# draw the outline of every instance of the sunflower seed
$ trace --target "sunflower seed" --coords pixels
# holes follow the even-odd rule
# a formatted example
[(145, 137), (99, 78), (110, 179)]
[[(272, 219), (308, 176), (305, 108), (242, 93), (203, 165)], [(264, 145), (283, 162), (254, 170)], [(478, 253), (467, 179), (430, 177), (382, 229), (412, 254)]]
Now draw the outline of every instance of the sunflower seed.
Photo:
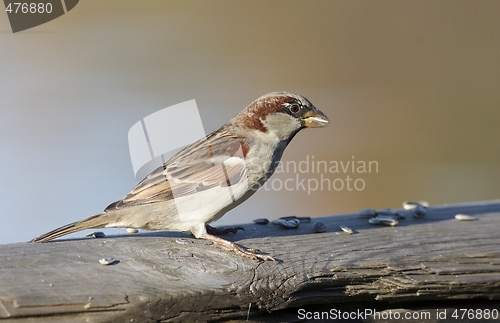
[(429, 207), (429, 203), (426, 201), (421, 201), (417, 202), (413, 201), (406, 201), (404, 202), (403, 203), (403, 208), (406, 210), (411, 210), (419, 206), (424, 207)]
[(325, 232), (327, 228), (326, 227), (325, 223), (321, 221), (316, 221), (314, 224), (313, 229), (315, 233), (321, 233)]
[(347, 233), (348, 234), (353, 234), (353, 230), (350, 228), (346, 226), (340, 226), (341, 230)]
[(420, 205), (413, 209), (413, 216), (416, 218), (420, 218), (426, 215), (427, 213), (427, 209), (424, 207)]
[(399, 212), (388, 209), (382, 209), (384, 210), (375, 211), (377, 217), (378, 216), (392, 216), (396, 219), (405, 219), (405, 216), (400, 213)]
[(264, 225), (269, 223), (269, 220), (265, 218), (259, 218), (252, 221), (255, 222), (253, 223)]
[(377, 218), (378, 218), (381, 224), (392, 226), (395, 226), (399, 223), (394, 217), (390, 216), (381, 216), (383, 217), (378, 216)]
[[(289, 229), (290, 227), (289, 222), (287, 220), (279, 219), (277, 220), (277, 224), (281, 227), (285, 229)], [(274, 224), (274, 221), (273, 222)]]
[(285, 217), (281, 217), (278, 219), (286, 220), (286, 221), (290, 220), (294, 220), (298, 218), (295, 216), (283, 216)]
[(280, 219), (289, 221), (292, 220), (298, 220), (303, 223), (310, 223), (311, 221), (311, 217), (304, 217), (290, 216), (286, 216), (284, 217), (280, 217)]
[(379, 216), (369, 219), (369, 223), (374, 225), (378, 224), (382, 224), (391, 226), (395, 226), (399, 223), (395, 217), (391, 215), (383, 215)]
[(104, 232), (96, 231), (98, 232), (92, 232), (85, 235), (85, 237), (90, 237), (92, 236), (96, 238), (101, 238), (105, 237), (105, 236)]
[(116, 262), (117, 261), (113, 258), (101, 258), (99, 261), (100, 264), (105, 265), (110, 265)]
[(455, 219), (461, 221), (473, 221), (477, 219), (473, 217), (465, 214), (457, 214), (456, 216), (455, 214)]
[(393, 219), (392, 220), (388, 220), (380, 221), (380, 223), (385, 225), (392, 226), (396, 226), (399, 222), (397, 220)]
[(370, 218), (375, 216), (376, 214), (374, 210), (369, 208), (368, 208), (360, 210), (358, 213), (357, 213), (359, 217), (364, 218)]
[(296, 229), (298, 228), (300, 224), (300, 220), (298, 219), (293, 220), (287, 221), (290, 222), (290, 229)]
[(299, 227), (301, 221), (298, 219), (295, 219), (288, 221), (290, 225), (290, 228), (295, 229)]
[(299, 224), (300, 226), (300, 221), (297, 219), (289, 220), (289, 221), (281, 219), (279, 219), (278, 224), (281, 227), (285, 229), (293, 229), (298, 228)]
[(138, 229), (134, 228), (128, 228), (127, 231), (127, 233), (132, 234), (138, 233), (139, 232)]

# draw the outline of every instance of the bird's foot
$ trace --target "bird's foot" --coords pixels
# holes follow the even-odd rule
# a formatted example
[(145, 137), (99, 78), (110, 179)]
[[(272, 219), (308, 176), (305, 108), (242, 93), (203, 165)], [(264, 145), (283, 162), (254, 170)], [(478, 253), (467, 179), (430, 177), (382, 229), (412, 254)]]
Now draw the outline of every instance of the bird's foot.
[(238, 230), (246, 231), (241, 227), (237, 227), (221, 228), (216, 228), (211, 226), (207, 224), (206, 226), (206, 230), (208, 234), (215, 235), (222, 235), (230, 233), (237, 233)]
[(221, 249), (228, 251), (232, 251), (241, 256), (248, 257), (255, 260), (267, 261), (270, 260), (277, 262), (273, 257), (269, 255), (261, 254), (259, 249), (246, 249), (240, 246), (235, 243), (210, 234), (208, 234), (202, 238), (204, 238), (213, 242), (215, 246)]

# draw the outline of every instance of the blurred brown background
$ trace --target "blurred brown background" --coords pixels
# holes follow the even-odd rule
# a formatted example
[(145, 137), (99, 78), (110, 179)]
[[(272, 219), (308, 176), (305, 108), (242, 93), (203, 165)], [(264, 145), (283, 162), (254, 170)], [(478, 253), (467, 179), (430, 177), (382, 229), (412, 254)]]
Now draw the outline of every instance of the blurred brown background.
[[(132, 125), (145, 116), (176, 103), (196, 98), (206, 131), (215, 130), (259, 96), (272, 91), (289, 91), (304, 95), (329, 116), (331, 123), (328, 128), (303, 131), (294, 139), (284, 155), (284, 161), (312, 159), (329, 161), (378, 161), (378, 174), (323, 174), (330, 179), (361, 178), (366, 185), (362, 191), (317, 190), (309, 194), (302, 189), (260, 191), (245, 203), (225, 216), (218, 224), (248, 222), (257, 217), (275, 218), (286, 215), (315, 216), (354, 212), (362, 208), (398, 208), (404, 200), (428, 200), (432, 205), (495, 199), (499, 198), (500, 178), (500, 2), (496, 1), (210, 1), (163, 1), (85, 0), (60, 18), (26, 31), (12, 34), (6, 13), (0, 13), (0, 197), (1, 243), (25, 241), (54, 228), (99, 212), (110, 203), (124, 196), (136, 184), (128, 152), (127, 133)], [(295, 178), (295, 174), (284, 173), (275, 175), (276, 180)], [(302, 177), (320, 179), (320, 173), (301, 174)]]

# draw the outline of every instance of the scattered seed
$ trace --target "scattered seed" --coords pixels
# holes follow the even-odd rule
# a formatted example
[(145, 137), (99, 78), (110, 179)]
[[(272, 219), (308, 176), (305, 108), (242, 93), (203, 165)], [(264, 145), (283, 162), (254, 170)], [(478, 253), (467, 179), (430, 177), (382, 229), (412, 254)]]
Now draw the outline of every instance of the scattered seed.
[(113, 258), (101, 258), (99, 261), (100, 264), (105, 265), (110, 265), (116, 262), (117, 261)]
[(347, 233), (348, 234), (353, 234), (353, 230), (350, 228), (346, 226), (340, 226), (341, 230)]
[(362, 218), (370, 218), (376, 216), (376, 214), (374, 210), (369, 208), (365, 208), (367, 209), (363, 209), (359, 211), (358, 212), (358, 216)]
[(406, 210), (411, 210), (415, 208), (420, 205), (418, 202), (410, 201), (406, 201), (404, 202), (403, 203), (403, 208)]
[(426, 201), (421, 201), (417, 202), (413, 201), (407, 201), (403, 202), (403, 208), (406, 210), (411, 210), (419, 206), (424, 207), (424, 208), (429, 207), (429, 203)]
[(300, 222), (298, 219), (288, 220), (279, 219), (278, 221), (278, 225), (283, 228), (286, 229), (293, 229), (298, 228), (299, 224), (300, 226)]
[(138, 233), (139, 232), (138, 229), (134, 228), (128, 228), (127, 231), (127, 233), (132, 234)]
[(269, 223), (269, 220), (265, 218), (259, 218), (252, 221), (257, 224), (265, 225)]
[(288, 221), (290, 225), (290, 228), (295, 229), (299, 227), (301, 221), (298, 219), (295, 219)]
[(190, 239), (179, 238), (175, 240), (176, 243), (184, 245), (190, 244), (194, 243), (194, 241)]
[(399, 223), (398, 221), (394, 219), (394, 220), (381, 221), (382, 224), (390, 226), (395, 226)]
[(455, 214), (455, 219), (459, 220), (460, 221), (473, 221), (477, 219), (473, 217), (465, 214), (457, 214), (456, 216)]
[(399, 222), (397, 220), (394, 216), (377, 216), (381, 224), (392, 226), (396, 226)]
[(426, 215), (427, 213), (427, 209), (424, 207), (420, 205), (413, 209), (413, 216), (416, 218), (420, 218)]
[(287, 216), (283, 217), (278, 218), (280, 219), (289, 221), (292, 220), (299, 220), (300, 222), (307, 223), (311, 222), (311, 217), (304, 217), (290, 216)]
[(378, 216), (392, 216), (396, 219), (405, 219), (405, 216), (400, 213), (399, 212), (388, 209), (382, 209), (384, 210), (375, 211), (377, 217)]
[(399, 223), (395, 217), (391, 215), (382, 215), (380, 216), (379, 216), (369, 219), (369, 223), (374, 225), (381, 224), (392, 226), (396, 226)]
[(104, 232), (96, 231), (98, 232), (92, 232), (85, 235), (85, 237), (90, 237), (92, 236), (96, 238), (101, 238), (105, 237), (105, 236)]
[(315, 233), (321, 233), (326, 232), (326, 228), (327, 230), (325, 223), (321, 221), (316, 221), (314, 224), (314, 225), (313, 229)]
[(289, 224), (287, 220), (279, 219), (278, 218), (278, 222), (277, 222), (279, 226), (285, 229), (289, 229), (290, 228)]

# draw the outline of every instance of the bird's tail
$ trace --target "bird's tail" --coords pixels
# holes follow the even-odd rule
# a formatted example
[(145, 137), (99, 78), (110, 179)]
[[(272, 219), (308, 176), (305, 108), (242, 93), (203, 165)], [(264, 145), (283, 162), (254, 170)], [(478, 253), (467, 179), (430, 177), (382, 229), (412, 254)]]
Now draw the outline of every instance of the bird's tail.
[(72, 233), (87, 229), (98, 228), (104, 227), (107, 223), (106, 217), (103, 216), (103, 214), (97, 214), (80, 221), (68, 224), (59, 228), (53, 230), (31, 240), (31, 242), (36, 242), (40, 243), (47, 242), (53, 239)]

